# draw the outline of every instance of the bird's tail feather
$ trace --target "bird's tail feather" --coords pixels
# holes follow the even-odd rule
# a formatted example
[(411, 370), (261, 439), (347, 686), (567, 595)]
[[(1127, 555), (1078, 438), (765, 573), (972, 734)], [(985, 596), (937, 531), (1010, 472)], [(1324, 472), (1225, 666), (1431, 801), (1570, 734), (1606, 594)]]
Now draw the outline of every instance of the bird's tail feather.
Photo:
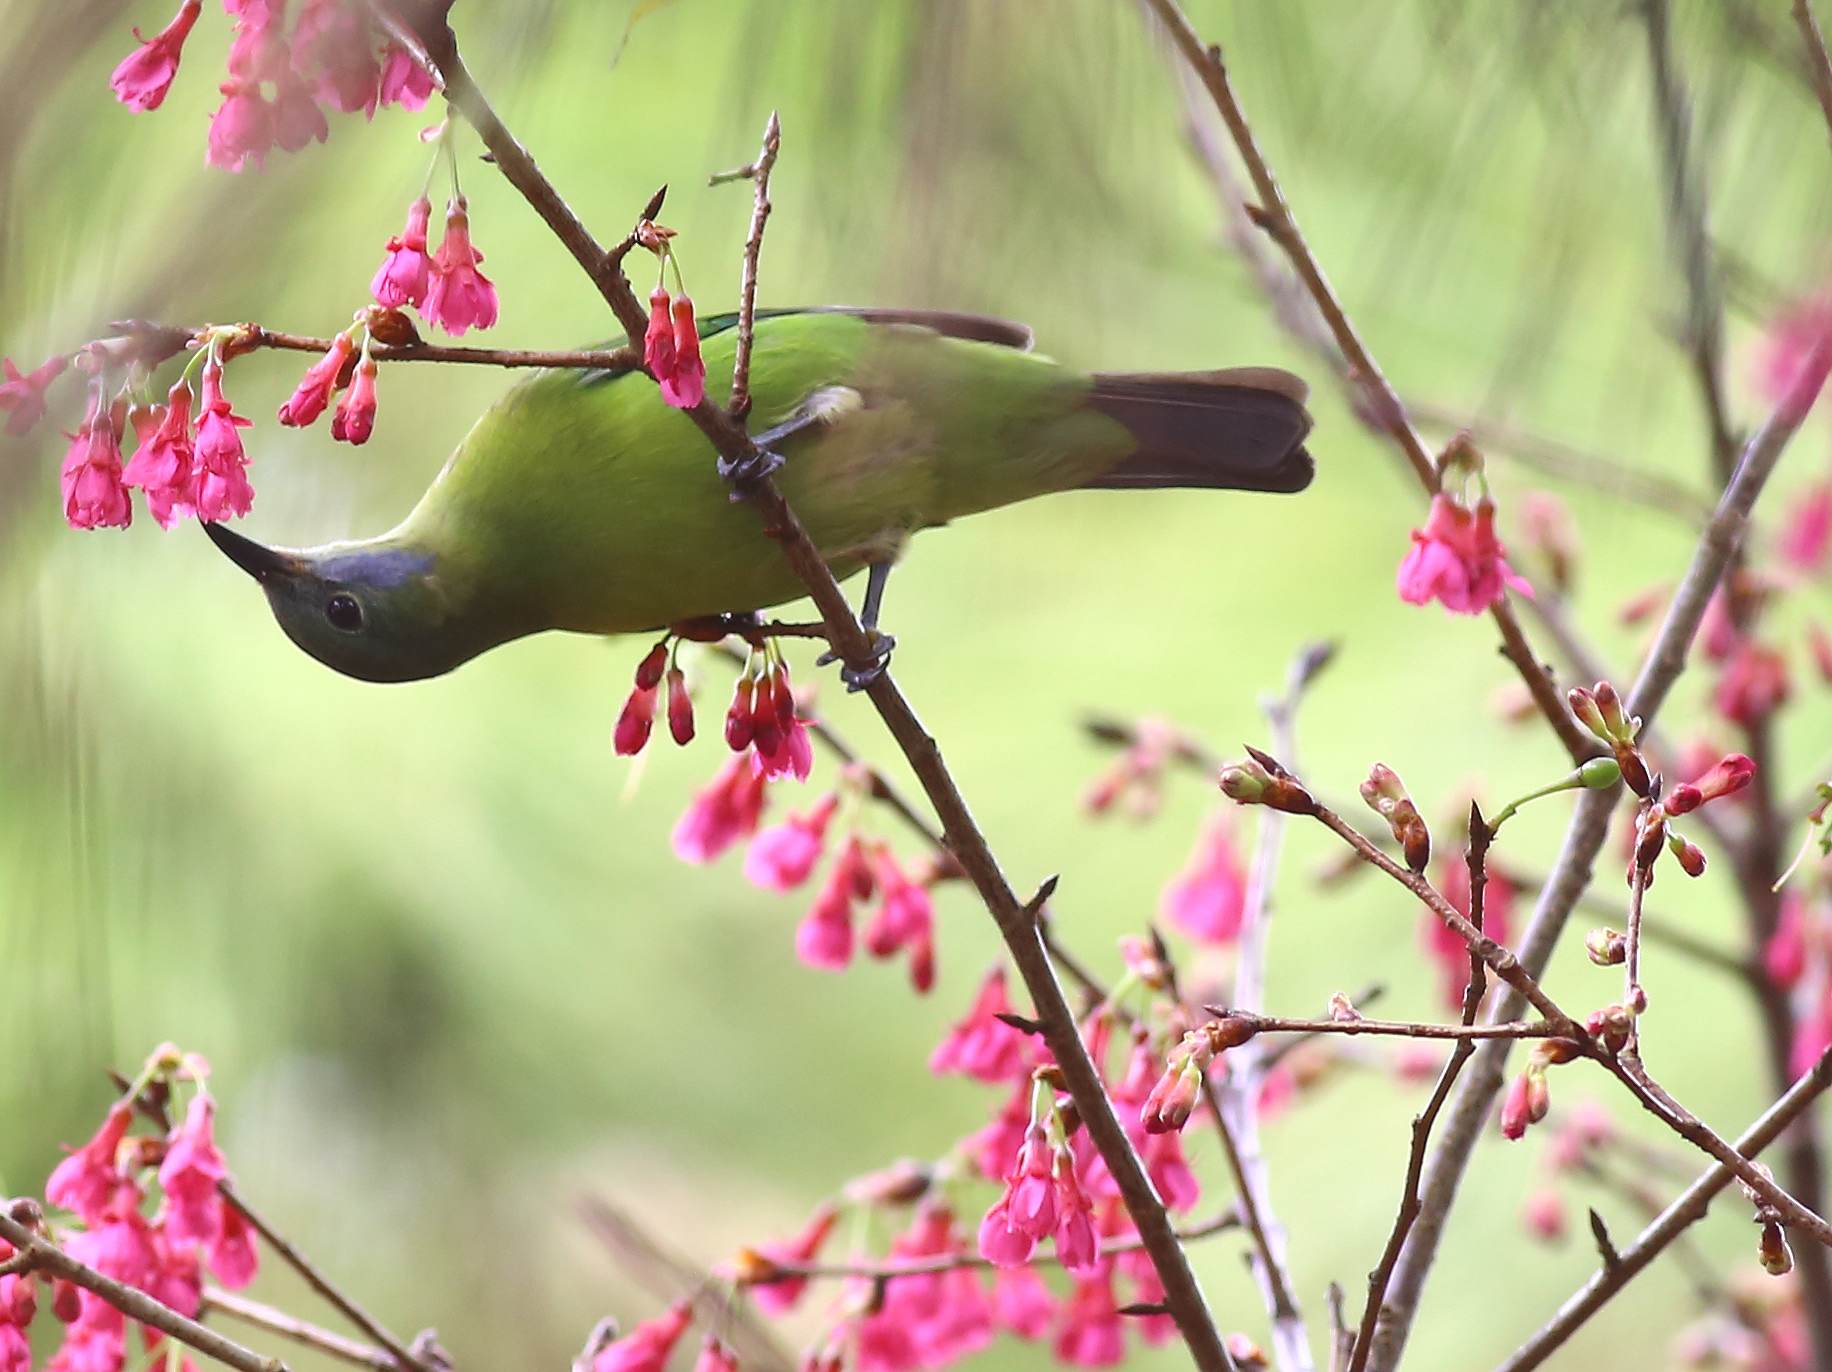
[(1312, 423), (1304, 404), (1308, 389), (1298, 377), (1274, 368), (1245, 368), (1207, 372), (1096, 374), (1089, 406), (1124, 425), (1138, 442), (1135, 452), (1087, 485), (1099, 489), (1210, 488), (1287, 492), (1303, 490), (1314, 476), (1314, 462), (1302, 445)]

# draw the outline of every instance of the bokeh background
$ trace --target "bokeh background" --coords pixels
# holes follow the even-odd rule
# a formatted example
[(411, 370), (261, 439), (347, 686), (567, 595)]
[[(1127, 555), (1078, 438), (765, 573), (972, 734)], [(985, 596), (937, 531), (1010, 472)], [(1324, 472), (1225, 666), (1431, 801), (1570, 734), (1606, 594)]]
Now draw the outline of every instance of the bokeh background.
[[(610, 1196), (696, 1264), (789, 1229), (841, 1180), (900, 1156), (937, 1157), (992, 1106), (979, 1086), (928, 1076), (925, 1056), (998, 952), (991, 924), (964, 887), (940, 895), (940, 987), (918, 1000), (893, 966), (825, 976), (797, 965), (790, 940), (803, 904), (673, 860), (669, 827), (722, 755), (714, 738), (627, 764), (608, 745), (637, 645), (552, 636), (501, 649), (444, 680), (390, 689), (340, 679), (291, 648), (250, 586), (193, 529), (78, 535), (58, 518), (54, 433), (0, 445), (0, 1191), (31, 1192), (107, 1101), (104, 1073), (173, 1038), (216, 1064), (225, 1144), (247, 1194), (398, 1329), (435, 1325), (463, 1367), (562, 1366), (600, 1315), (645, 1316), (658, 1302), (580, 1224), (579, 1196)], [(1256, 702), (1307, 639), (1341, 642), (1299, 729), (1306, 773), (1344, 794), (1377, 757), (1395, 766), (1440, 825), (1471, 792), (1498, 802), (1560, 772), (1550, 740), (1500, 721), (1491, 626), (1400, 604), (1391, 577), (1422, 504), (1409, 478), (1274, 322), (1225, 242), (1213, 192), (1186, 149), (1178, 91), (1138, 12), (1117, 0), (802, 0), (461, 4), (454, 19), (480, 81), (586, 220), (611, 237), (663, 181), (692, 291), (706, 310), (733, 302), (748, 191), (705, 188), (706, 172), (746, 162), (771, 107), (785, 127), (760, 298), (944, 306), (1029, 320), (1044, 350), (1078, 366), (1140, 369), (1278, 362), (1316, 378), (1318, 482), (1302, 499), (1176, 493), (1066, 495), (924, 536), (890, 591), (898, 669), (1018, 885), (1061, 872), (1061, 934), (1111, 974), (1117, 937), (1147, 921), (1217, 797), (1197, 781), (1177, 786), (1154, 823), (1089, 822), (1077, 797), (1106, 758), (1078, 727), (1087, 712), (1169, 715), (1224, 749), (1265, 736)], [(1238, 87), (1302, 222), (1383, 364), (1409, 398), (1534, 430), (1703, 491), (1708, 449), (1675, 325), (1684, 299), (1667, 251), (1643, 27), (1632, 5), (1194, 1), (1191, 16), (1227, 46)], [(127, 314), (329, 331), (347, 318), (424, 170), (417, 115), (335, 120), (330, 144), (237, 178), (202, 166), (226, 26), (209, 6), (165, 109), (132, 117), (105, 88), (132, 24), (163, 24), (161, 3), (0, 1), (0, 349), (29, 366)], [(1828, 220), (1826, 129), (1799, 72), (1784, 5), (1700, 2), (1674, 6), (1728, 286), (1733, 413), (1752, 422), (1751, 348), (1782, 300), (1819, 282)], [(395, 522), (507, 377), (472, 369), (389, 369), (375, 439), (358, 451), (268, 422), (299, 364), (272, 354), (235, 365), (260, 495), (247, 532), (282, 544), (369, 533)], [(1326, 1281), (1358, 1293), (1390, 1220), (1416, 1091), (1367, 1066), (1344, 1069), (1268, 1124), (1265, 1141), (1302, 1299), (1320, 1326)], [(1484, 1144), (1413, 1345), (1420, 1369), (1490, 1365), (1592, 1269), (1589, 1244), (1533, 1245), (1516, 1216), (1543, 1173), (1538, 1147)], [(1295, 1014), (1377, 981), (1396, 1016), (1438, 1011), (1408, 902), (1374, 882), (1320, 891), (1323, 838), (1294, 831), (1279, 882), (1270, 1004)], [(1749, 1013), (1721, 984), (1656, 950), (1649, 1058), (1675, 1090), (1730, 1133), (1766, 1101)], [(1626, 673), (1640, 642), (1614, 615), (1630, 594), (1675, 576), (1689, 545), (1686, 521), (1497, 459), (1503, 515), (1528, 489), (1554, 488), (1573, 504), (1585, 548), (1577, 620)], [(502, 294), (501, 345), (570, 346), (610, 331), (575, 267), (487, 166), (468, 164), (474, 230)], [(1586, 1329), (1555, 1366), (1648, 1365), (1684, 1310), (1684, 1282), (1660, 1268)], [(1782, 729), (1783, 795), (1818, 777), (1832, 716), (1798, 657), (1799, 703)], [(1220, 1237), (1197, 1260), (1228, 1326), (1263, 1331), (1238, 1237)], [(1729, 877), (1718, 867), (1692, 889), (1660, 889), (1662, 915), (1727, 944), (1736, 937)], [(1564, 819), (1555, 799), (1510, 825), (1505, 856), (1543, 869)], [(1583, 1004), (1614, 991), (1568, 938), (1553, 988)], [(1772, 511), (1827, 467), (1818, 423), (1787, 457)], [(866, 710), (828, 688), (822, 703), (875, 760), (898, 769)], [(1719, 1215), (1701, 1240), (1726, 1271), (1754, 1257), (1746, 1220)], [(1676, 696), (1669, 723), (1687, 735), (1705, 718), (1698, 681)], [(1002, 1343), (981, 1365), (1041, 1366), (1039, 1353)], [(1193, 1135), (1197, 1163), (1222, 1195), (1212, 1144)], [(1631, 1207), (1600, 1198), (1619, 1236), (1638, 1227)], [(296, 1287), (270, 1272), (255, 1293), (288, 1304)], [(726, 690), (709, 664), (701, 717)], [(1826, 610), (1823, 587), (1783, 614)]]

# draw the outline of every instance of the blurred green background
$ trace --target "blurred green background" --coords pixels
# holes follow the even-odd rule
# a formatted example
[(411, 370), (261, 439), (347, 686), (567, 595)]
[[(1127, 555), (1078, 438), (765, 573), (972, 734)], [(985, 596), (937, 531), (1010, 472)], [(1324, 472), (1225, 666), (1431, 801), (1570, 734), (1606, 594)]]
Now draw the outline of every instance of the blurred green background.
[[(552, 636), (509, 646), (438, 682), (384, 689), (335, 677), (286, 643), (255, 592), (191, 529), (82, 536), (58, 518), (54, 433), (0, 447), (0, 1191), (36, 1192), (64, 1142), (86, 1137), (109, 1095), (104, 1075), (169, 1037), (214, 1061), (227, 1151), (249, 1196), (398, 1330), (435, 1324), (463, 1368), (563, 1365), (598, 1316), (655, 1309), (577, 1221), (580, 1194), (612, 1196), (698, 1263), (788, 1230), (840, 1180), (902, 1155), (937, 1156), (993, 1104), (976, 1085), (930, 1079), (924, 1058), (998, 951), (991, 923), (964, 887), (940, 895), (940, 988), (924, 1000), (876, 963), (833, 978), (795, 963), (791, 932), (805, 900), (752, 891), (735, 869), (681, 867), (666, 840), (685, 799), (723, 756), (714, 737), (628, 765), (608, 745), (637, 646)], [(461, 4), (453, 17), (478, 78), (583, 217), (609, 239), (664, 180), (690, 287), (705, 311), (732, 304), (749, 193), (704, 177), (748, 160), (771, 107), (785, 127), (760, 299), (944, 306), (1020, 317), (1065, 362), (1120, 370), (1277, 362), (1315, 378), (1319, 480), (1305, 497), (1070, 494), (922, 538), (889, 595), (898, 669), (1018, 886), (1061, 872), (1061, 934), (1110, 974), (1118, 936), (1148, 919), (1216, 797), (1184, 782), (1154, 824), (1089, 823), (1077, 798), (1104, 758), (1077, 728), (1085, 712), (1168, 714), (1225, 749), (1265, 737), (1256, 704), (1305, 640), (1341, 641), (1300, 726), (1306, 775), (1340, 795), (1381, 758), (1440, 823), (1471, 790), (1496, 802), (1559, 774), (1555, 745), (1499, 721), (1492, 699), (1509, 677), (1488, 624), (1401, 605), (1391, 576), (1423, 507), (1410, 479), (1275, 324), (1222, 239), (1213, 194), (1185, 149), (1178, 93), (1137, 11), (1118, 0), (675, 0), (630, 26), (632, 3)], [(1674, 325), (1683, 300), (1666, 252), (1641, 27), (1632, 10), (1586, 3), (1198, 3), (1302, 222), (1384, 367), (1408, 397), (1525, 425), (1702, 489), (1706, 443)], [(210, 6), (165, 109), (131, 117), (105, 88), (132, 24), (163, 24), (163, 3), (1, 1), (0, 348), (28, 367), (128, 314), (329, 332), (349, 316), (422, 173), (421, 116), (337, 117), (329, 145), (234, 178), (202, 166), (226, 26)], [(1819, 282), (1828, 222), (1826, 127), (1796, 71), (1784, 6), (1688, 3), (1674, 13), (1729, 278), (1735, 415), (1755, 420), (1749, 346), (1781, 297)], [(255, 537), (286, 544), (374, 532), (398, 519), (506, 377), (475, 369), (388, 369), (375, 439), (358, 451), (270, 422), (300, 363), (270, 354), (236, 363), (230, 393), (254, 417)], [(1358, 1296), (1392, 1214), (1414, 1096), (1379, 1071), (1344, 1071), (1269, 1125), (1265, 1139), (1301, 1296), (1319, 1329), (1328, 1280)], [(1592, 1269), (1587, 1242), (1548, 1248), (1514, 1236), (1540, 1150), (1485, 1144), (1444, 1252), (1409, 1365), (1489, 1366)], [(1299, 829), (1281, 871), (1269, 1003), (1292, 1014), (1378, 981), (1393, 1015), (1438, 1013), (1407, 900), (1373, 881), (1319, 892), (1312, 877), (1330, 845)], [(1749, 1013), (1722, 985), (1656, 949), (1649, 1060), (1679, 1094), (1729, 1133), (1766, 1100)], [(504, 300), (498, 344), (566, 347), (610, 332), (601, 303), (526, 207), (481, 163), (468, 165), (473, 227)], [(1684, 523), (1495, 460), (1503, 520), (1525, 490), (1551, 485), (1574, 503), (1585, 549), (1578, 619), (1625, 676), (1641, 644), (1613, 615), (1628, 594), (1675, 576), (1690, 545)], [(1664, 1347), (1685, 1287), (1657, 1268), (1554, 1363), (1585, 1368)], [(1814, 779), (1832, 732), (1824, 696), (1797, 655), (1799, 703), (1782, 730), (1785, 795)], [(1227, 1326), (1264, 1332), (1238, 1238), (1220, 1237), (1197, 1260)], [(1662, 884), (1659, 911), (1728, 944), (1738, 917), (1723, 864), (1690, 890)], [(1555, 800), (1510, 825), (1503, 857), (1543, 869), (1564, 821)], [(828, 686), (822, 703), (875, 760), (898, 770), (867, 709)], [(1580, 1006), (1614, 994), (1569, 938), (1553, 989)], [(1786, 459), (1776, 506), (1827, 467), (1818, 423)], [(1703, 1231), (1724, 1268), (1749, 1264), (1749, 1225), (1731, 1213)], [(1684, 736), (1704, 719), (1693, 681), (1667, 719)], [(285, 1274), (269, 1272), (255, 1294), (305, 1308)], [(1220, 1200), (1214, 1146), (1193, 1134), (1192, 1152)], [(983, 1365), (1041, 1366), (1040, 1356), (1001, 1344)], [(1600, 1199), (1620, 1238), (1638, 1226), (1632, 1209)], [(725, 687), (709, 663), (701, 723)], [(1815, 587), (1787, 615), (1828, 608)]]

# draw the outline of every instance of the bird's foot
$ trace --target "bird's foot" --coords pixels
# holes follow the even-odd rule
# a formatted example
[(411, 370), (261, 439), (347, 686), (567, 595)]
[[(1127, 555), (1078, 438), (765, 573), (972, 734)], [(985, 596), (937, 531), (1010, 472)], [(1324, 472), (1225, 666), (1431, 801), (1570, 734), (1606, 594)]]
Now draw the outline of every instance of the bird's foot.
[[(868, 628), (870, 643), (870, 659), (866, 665), (858, 668), (846, 663), (841, 666), (840, 676), (850, 694), (866, 690), (882, 676), (888, 668), (896, 642), (896, 637)], [(816, 659), (816, 666), (825, 666), (840, 660), (839, 654), (830, 649)]]
[(755, 494), (757, 486), (785, 463), (782, 457), (761, 444), (754, 444), (750, 453), (734, 462), (720, 457), (717, 468), (719, 475), (731, 486), (730, 498), (734, 503), (746, 500)]

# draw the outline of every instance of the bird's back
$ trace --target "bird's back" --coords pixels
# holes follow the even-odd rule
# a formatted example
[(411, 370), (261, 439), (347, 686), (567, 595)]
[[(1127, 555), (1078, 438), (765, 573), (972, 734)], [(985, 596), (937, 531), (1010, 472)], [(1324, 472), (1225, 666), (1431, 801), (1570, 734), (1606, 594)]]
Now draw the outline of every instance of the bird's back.
[[(478, 422), (399, 534), (436, 552), (456, 590), (478, 593), (524, 632), (547, 627), (609, 633), (646, 629), (703, 614), (772, 605), (799, 596), (802, 588), (753, 510), (732, 504), (704, 436), (642, 377), (554, 371), (520, 384)], [(1093, 480), (1136, 448), (1124, 425), (1088, 406), (1089, 379), (1026, 351), (913, 325), (821, 311), (759, 320), (752, 373), (753, 433), (790, 419), (814, 393), (843, 387), (840, 417), (782, 442), (779, 484), (813, 538), (842, 577), (888, 551), (916, 528)], [(704, 362), (715, 386), (731, 371), (737, 331), (725, 328), (703, 339)]]

